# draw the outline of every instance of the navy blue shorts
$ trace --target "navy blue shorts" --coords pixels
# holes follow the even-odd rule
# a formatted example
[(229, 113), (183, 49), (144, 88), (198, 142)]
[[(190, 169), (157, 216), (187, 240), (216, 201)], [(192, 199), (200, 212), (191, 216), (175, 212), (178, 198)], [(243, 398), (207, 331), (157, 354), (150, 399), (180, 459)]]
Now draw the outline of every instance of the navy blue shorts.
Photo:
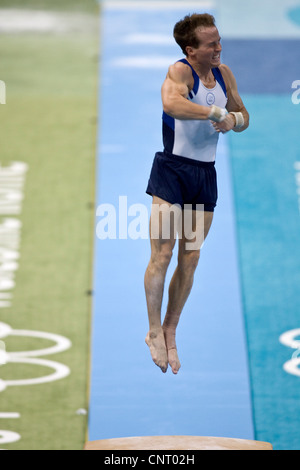
[(203, 162), (179, 156), (168, 154), (165, 152), (159, 152), (155, 155), (146, 193), (152, 196), (156, 196), (171, 204), (178, 204), (183, 208), (185, 204), (192, 204), (194, 210), (197, 204), (203, 204), (205, 211), (213, 212), (218, 198), (217, 181), (215, 166), (215, 162)]

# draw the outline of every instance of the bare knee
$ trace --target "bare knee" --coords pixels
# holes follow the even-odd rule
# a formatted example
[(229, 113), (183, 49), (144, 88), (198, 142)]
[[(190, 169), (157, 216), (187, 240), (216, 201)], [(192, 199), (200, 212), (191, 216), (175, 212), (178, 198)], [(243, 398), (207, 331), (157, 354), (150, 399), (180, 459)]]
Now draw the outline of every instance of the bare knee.
[(151, 257), (151, 264), (157, 268), (158, 269), (165, 271), (168, 267), (172, 258), (173, 251), (173, 247), (168, 244), (163, 244), (157, 249), (152, 250)]
[(187, 274), (194, 273), (198, 265), (199, 260), (200, 256), (200, 250), (196, 250), (192, 251), (187, 251), (183, 254), (178, 255), (178, 267), (182, 272)]

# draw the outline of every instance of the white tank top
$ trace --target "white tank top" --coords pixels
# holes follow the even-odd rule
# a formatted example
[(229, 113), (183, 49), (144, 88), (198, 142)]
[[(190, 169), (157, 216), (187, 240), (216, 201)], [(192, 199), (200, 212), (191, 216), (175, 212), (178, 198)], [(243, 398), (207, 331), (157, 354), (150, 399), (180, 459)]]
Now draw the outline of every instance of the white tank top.
[[(209, 120), (183, 120), (175, 119), (163, 112), (163, 138), (164, 148), (167, 153), (176, 155), (200, 161), (209, 162), (215, 161), (216, 155), (216, 149), (220, 133), (216, 132), (212, 124)], [(216, 82), (215, 88), (209, 89), (205, 87), (192, 67), (186, 59), (179, 60), (190, 66), (192, 70), (194, 81), (194, 85), (193, 89), (189, 94), (189, 100), (200, 105), (208, 106), (215, 105), (225, 109), (227, 101), (226, 87), (219, 68), (212, 69)]]

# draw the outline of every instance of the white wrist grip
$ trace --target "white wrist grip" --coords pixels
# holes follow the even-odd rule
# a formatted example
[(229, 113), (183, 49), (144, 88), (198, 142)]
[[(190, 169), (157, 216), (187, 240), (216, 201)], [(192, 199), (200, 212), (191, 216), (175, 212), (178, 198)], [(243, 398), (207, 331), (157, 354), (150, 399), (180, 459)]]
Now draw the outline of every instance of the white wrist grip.
[(225, 118), (228, 113), (227, 110), (214, 105), (213, 106), (212, 104), (211, 109), (208, 119), (209, 119), (215, 122), (222, 122)]
[(238, 129), (244, 126), (244, 118), (242, 113), (240, 112), (229, 112), (235, 117), (236, 125), (235, 123), (235, 128)]

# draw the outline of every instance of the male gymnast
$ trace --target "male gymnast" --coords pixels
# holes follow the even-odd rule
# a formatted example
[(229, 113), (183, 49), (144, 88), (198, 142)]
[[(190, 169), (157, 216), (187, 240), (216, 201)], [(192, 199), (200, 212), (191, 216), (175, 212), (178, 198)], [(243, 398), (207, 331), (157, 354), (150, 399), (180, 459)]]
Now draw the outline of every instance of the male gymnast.
[[(163, 138), (164, 150), (155, 155), (146, 193), (152, 195), (152, 207), (150, 221), (150, 232), (159, 235), (151, 237), (151, 257), (145, 275), (145, 287), (149, 324), (149, 331), (146, 338), (154, 363), (165, 373), (169, 364), (173, 373), (177, 374), (180, 368), (175, 336), (181, 313), (191, 291), (202, 244), (210, 229), (218, 196), (215, 165), (216, 149), (220, 132), (243, 132), (249, 126), (249, 115), (238, 92), (236, 80), (229, 67), (221, 63), (221, 39), (213, 16), (208, 14), (192, 14), (177, 23), (174, 28), (174, 37), (185, 57), (169, 67), (167, 75), (162, 87), (163, 119)], [(164, 224), (173, 222), (171, 211), (175, 204), (183, 214), (186, 207), (190, 207), (192, 224), (190, 228), (184, 226), (186, 220), (181, 216), (182, 226), (181, 234), (178, 241), (178, 263), (170, 283), (167, 309), (163, 324), (161, 322), (161, 310), (166, 273), (171, 259), (177, 236), (170, 229), (167, 237)], [(198, 242), (192, 250), (189, 244), (193, 237)], [(199, 207), (202, 207), (202, 217), (200, 214)]]

